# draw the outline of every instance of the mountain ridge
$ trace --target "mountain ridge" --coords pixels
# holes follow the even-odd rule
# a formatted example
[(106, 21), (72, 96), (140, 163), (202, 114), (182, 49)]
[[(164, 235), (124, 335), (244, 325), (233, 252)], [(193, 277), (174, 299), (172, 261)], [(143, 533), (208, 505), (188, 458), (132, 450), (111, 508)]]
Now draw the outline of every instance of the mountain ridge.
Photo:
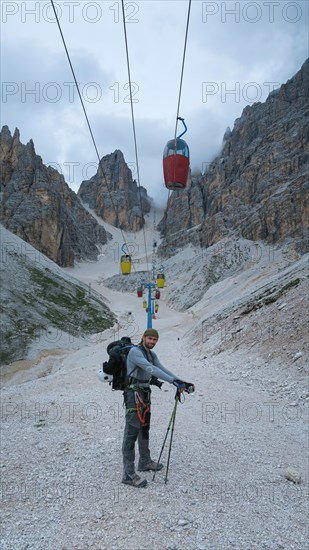
[(32, 139), (24, 146), (20, 141), (20, 134), (17, 128), (12, 136), (8, 127), (3, 126), (0, 136), (1, 193), (0, 210), (0, 220), (4, 227), (18, 236), (61, 266), (68, 266), (73, 265), (75, 260), (87, 259), (95, 260), (99, 252), (99, 248), (109, 240), (106, 232), (82, 206), (75, 192), (69, 188), (62, 175), (56, 170), (50, 166), (45, 166), (40, 156), (36, 154)]

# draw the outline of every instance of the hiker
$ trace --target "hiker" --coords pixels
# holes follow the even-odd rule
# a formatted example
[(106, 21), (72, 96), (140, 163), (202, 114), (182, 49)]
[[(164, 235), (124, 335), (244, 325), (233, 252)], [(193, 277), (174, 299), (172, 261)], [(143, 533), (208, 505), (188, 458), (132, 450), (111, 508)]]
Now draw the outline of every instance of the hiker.
[(126, 418), (122, 450), (123, 454), (123, 475), (122, 482), (135, 487), (144, 487), (148, 484), (146, 479), (142, 479), (135, 471), (135, 442), (138, 441), (139, 455), (138, 471), (158, 471), (163, 468), (163, 464), (159, 464), (152, 460), (149, 449), (150, 409), (151, 404), (150, 397), (151, 393), (150, 382), (154, 383), (160, 387), (162, 383), (152, 382), (158, 378), (175, 385), (180, 393), (195, 385), (183, 381), (161, 364), (156, 354), (152, 351), (158, 340), (159, 336), (156, 329), (146, 329), (139, 345), (131, 348), (127, 357), (127, 373), (129, 384), (124, 391), (124, 400), (126, 408)]

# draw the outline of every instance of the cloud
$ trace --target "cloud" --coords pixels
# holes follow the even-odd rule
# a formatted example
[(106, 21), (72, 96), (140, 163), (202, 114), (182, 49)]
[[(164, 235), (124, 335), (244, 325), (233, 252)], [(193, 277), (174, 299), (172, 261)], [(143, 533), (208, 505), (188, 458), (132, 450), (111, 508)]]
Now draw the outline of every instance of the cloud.
[[(299, 70), (307, 55), (307, 37), (308, 4), (303, 2), (242, 2), (209, 2), (195, 0), (192, 5), (180, 108), (180, 115), (185, 117), (189, 132), (185, 136), (190, 148), (192, 169), (202, 169), (220, 150), (223, 136), (227, 126), (231, 127), (246, 105), (265, 100), (273, 87), (278, 87)], [(94, 175), (97, 158), (75, 87), (58, 29), (53, 19), (49, 2), (3, 2), (2, 23), (2, 120), (12, 131), (18, 126), (23, 141), (34, 140), (37, 153), (47, 162), (57, 164), (72, 188), (77, 191), (82, 180)], [(126, 2), (127, 32), (134, 97), (134, 109), (141, 183), (162, 206), (168, 193), (163, 186), (162, 153), (166, 143), (174, 134), (188, 3), (176, 0)], [(100, 156), (121, 148), (134, 173), (135, 159), (123, 29), (119, 2), (64, 2), (57, 0), (61, 14), (60, 20)]]

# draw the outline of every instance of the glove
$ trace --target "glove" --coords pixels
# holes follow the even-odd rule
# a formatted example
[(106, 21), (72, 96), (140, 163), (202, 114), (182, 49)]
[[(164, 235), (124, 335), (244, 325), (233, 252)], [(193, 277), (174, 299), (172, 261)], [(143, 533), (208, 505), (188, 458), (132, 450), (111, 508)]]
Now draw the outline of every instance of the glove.
[(157, 386), (161, 391), (161, 388), (163, 384), (163, 382), (162, 382), (157, 378), (153, 376), (152, 377), (150, 381), (150, 384), (153, 385)]
[(185, 382), (179, 379), (174, 379), (173, 381), (173, 385), (176, 386), (177, 389), (182, 391), (185, 390), (186, 387)]
[(183, 381), (178, 379), (174, 379), (173, 383), (180, 392), (182, 392), (184, 391), (188, 393), (191, 393), (195, 391), (195, 387), (194, 384), (186, 382)]
[(195, 390), (195, 385), (192, 383), (185, 382), (186, 386), (185, 392), (186, 391), (188, 393), (193, 393)]

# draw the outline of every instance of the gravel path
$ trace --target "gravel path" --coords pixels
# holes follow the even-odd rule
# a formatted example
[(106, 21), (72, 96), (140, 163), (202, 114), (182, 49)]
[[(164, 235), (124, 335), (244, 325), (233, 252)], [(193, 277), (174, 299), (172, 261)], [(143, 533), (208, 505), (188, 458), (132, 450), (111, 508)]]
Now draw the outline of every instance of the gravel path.
[[(178, 406), (168, 483), (164, 485), (164, 471), (157, 474), (155, 482), (146, 474), (149, 483), (146, 489), (136, 490), (121, 484), (121, 446), (123, 427), (122, 396), (96, 380), (96, 367), (80, 366), (73, 368), (74, 360), (80, 365), (80, 352), (71, 353), (58, 372), (24, 384), (4, 387), (2, 394), (2, 449), (1, 466), (2, 476), (3, 532), (1, 546), (2, 550), (45, 549), (167, 550), (172, 549), (306, 549), (306, 488), (308, 483), (306, 442), (307, 426), (304, 406), (291, 406), (289, 400), (271, 395), (252, 384), (226, 377), (216, 368), (219, 360), (191, 364), (189, 350), (184, 344), (173, 353), (179, 372), (196, 383), (197, 391)], [(173, 387), (165, 383), (161, 392), (154, 387), (151, 440), (154, 459), (158, 456), (174, 403)], [(87, 349), (96, 363), (102, 353), (102, 343)], [(301, 483), (286, 480), (285, 475), (292, 467), (301, 477)], [(158, 348), (166, 348), (170, 343), (163, 335)], [(237, 356), (237, 361), (246, 360), (244, 354)], [(228, 353), (220, 362), (231, 359)], [(167, 445), (163, 459), (166, 464)]]
[[(156, 350), (163, 363), (181, 377), (196, 384), (196, 393), (187, 396), (184, 403), (178, 405), (168, 482), (164, 483), (165, 469), (158, 473), (154, 482), (150, 473), (145, 474), (149, 482), (147, 488), (138, 490), (121, 484), (122, 466), (121, 448), (124, 423), (121, 392), (112, 392), (109, 386), (98, 381), (96, 373), (106, 354), (106, 344), (113, 339), (111, 332), (104, 333), (76, 350), (55, 352), (45, 355), (32, 374), (29, 368), (4, 381), (2, 392), (1, 463), (2, 499), (1, 550), (162, 550), (307, 550), (308, 426), (308, 400), (305, 349), (298, 348), (305, 343), (303, 330), (298, 341), (294, 340), (293, 356), (284, 346), (285, 333), (269, 342), (253, 340), (254, 345), (228, 337), (222, 338), (220, 322), (240, 317), (234, 302), (228, 312), (221, 285), (222, 313), (218, 308), (214, 317), (210, 305), (199, 304), (192, 312), (179, 313), (171, 310), (162, 302), (156, 326), (161, 334)], [(174, 404), (174, 388), (165, 382), (162, 389), (154, 388), (151, 439), (152, 457), (158, 458)], [(284, 308), (281, 302), (270, 304), (271, 310), (259, 309), (259, 324), (267, 330), (267, 323), (293, 326), (299, 310), (296, 287), (284, 296)], [(133, 316), (138, 330), (145, 324), (144, 312), (133, 296), (105, 289), (125, 331), (129, 309), (131, 326)], [(252, 312), (241, 318), (243, 334), (252, 335), (254, 318)], [(207, 310), (212, 329), (204, 340), (200, 335)], [(161, 460), (166, 464), (168, 443)]]

